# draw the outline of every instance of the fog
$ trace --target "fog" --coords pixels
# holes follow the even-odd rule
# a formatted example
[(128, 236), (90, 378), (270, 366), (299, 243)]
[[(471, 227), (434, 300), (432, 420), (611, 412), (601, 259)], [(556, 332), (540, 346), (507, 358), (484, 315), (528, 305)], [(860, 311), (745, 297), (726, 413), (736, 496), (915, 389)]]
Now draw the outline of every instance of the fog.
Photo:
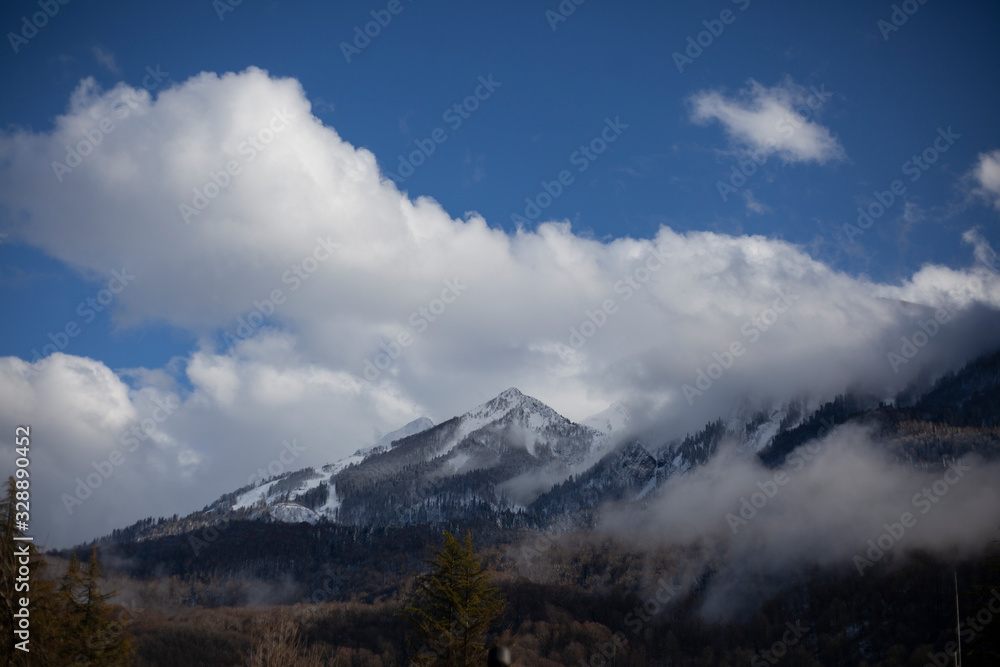
[(761, 465), (756, 457), (737, 453), (730, 442), (709, 463), (666, 481), (658, 498), (644, 511), (615, 507), (604, 510), (600, 530), (622, 537), (627, 543), (641, 547), (679, 547), (700, 554), (700, 567), (715, 569), (701, 611), (709, 619), (720, 619), (752, 609), (769, 593), (794, 582), (799, 574), (817, 565), (862, 578), (919, 549), (946, 559), (974, 555), (1000, 536), (1000, 462), (986, 462), (974, 455), (921, 471), (907, 463), (891, 462), (867, 429), (849, 423), (795, 450), (782, 467), (772, 470)]

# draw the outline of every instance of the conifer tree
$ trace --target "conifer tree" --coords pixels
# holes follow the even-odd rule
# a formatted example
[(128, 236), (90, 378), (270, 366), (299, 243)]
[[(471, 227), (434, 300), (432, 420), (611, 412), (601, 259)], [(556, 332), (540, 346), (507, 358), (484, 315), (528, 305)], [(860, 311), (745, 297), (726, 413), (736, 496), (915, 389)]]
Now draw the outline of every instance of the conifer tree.
[(506, 605), (501, 593), (493, 584), (490, 574), (481, 566), (472, 547), (471, 534), (467, 533), (463, 545), (449, 531), (444, 531), (444, 547), (435, 551), (435, 557), (428, 562), (432, 569), (417, 579), (412, 598), (403, 613), (412, 628), (411, 648), (416, 652), (415, 664), (445, 667), (462, 667), (485, 664), (486, 655), (485, 639), (492, 623), (502, 612)]
[(57, 622), (61, 657), (69, 663), (108, 667), (131, 664), (131, 639), (120, 620), (116, 618), (113, 607), (106, 601), (114, 596), (114, 592), (102, 593), (100, 582), (101, 572), (95, 545), (86, 567), (82, 567), (74, 552), (66, 573), (61, 578), (57, 593), (61, 606), (61, 613)]

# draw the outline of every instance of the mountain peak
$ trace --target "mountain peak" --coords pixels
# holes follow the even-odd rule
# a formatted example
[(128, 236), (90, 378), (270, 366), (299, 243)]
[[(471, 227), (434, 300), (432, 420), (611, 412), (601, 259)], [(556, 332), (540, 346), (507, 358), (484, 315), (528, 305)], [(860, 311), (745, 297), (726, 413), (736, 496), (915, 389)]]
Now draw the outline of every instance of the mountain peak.
[(539, 411), (544, 412), (552, 409), (537, 399), (523, 393), (515, 387), (510, 387), (462, 416), (479, 420), (496, 418), (516, 408), (523, 408), (533, 412)]
[(512, 399), (522, 398), (525, 396), (520, 390), (515, 387), (512, 387), (505, 390), (498, 395), (497, 398)]

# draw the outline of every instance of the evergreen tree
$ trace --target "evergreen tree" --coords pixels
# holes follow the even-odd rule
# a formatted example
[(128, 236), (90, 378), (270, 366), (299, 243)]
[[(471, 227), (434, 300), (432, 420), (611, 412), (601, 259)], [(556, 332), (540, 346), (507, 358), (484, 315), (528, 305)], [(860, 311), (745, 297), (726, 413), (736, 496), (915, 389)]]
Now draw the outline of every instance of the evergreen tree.
[(416, 652), (415, 664), (445, 667), (463, 667), (484, 664), (486, 656), (485, 639), (492, 623), (502, 612), (506, 605), (499, 590), (493, 584), (490, 574), (480, 564), (472, 547), (471, 534), (467, 533), (463, 545), (449, 531), (444, 531), (444, 545), (428, 563), (432, 569), (417, 579), (413, 596), (403, 612), (415, 635), (411, 640), (411, 646)]
[(60, 657), (71, 664), (81, 664), (112, 667), (131, 664), (131, 639), (114, 609), (107, 601), (114, 593), (103, 593), (100, 584), (101, 571), (95, 545), (86, 568), (82, 568), (74, 552), (66, 573), (60, 580), (57, 594), (62, 608), (57, 624), (61, 640)]

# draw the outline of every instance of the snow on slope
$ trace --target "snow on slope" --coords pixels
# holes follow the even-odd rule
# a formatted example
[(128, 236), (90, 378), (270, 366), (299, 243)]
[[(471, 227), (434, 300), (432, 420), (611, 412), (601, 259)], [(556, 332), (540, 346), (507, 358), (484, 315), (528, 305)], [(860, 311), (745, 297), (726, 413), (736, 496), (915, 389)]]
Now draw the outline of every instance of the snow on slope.
[(269, 508), (269, 513), (275, 520), (288, 523), (296, 523), (305, 522), (313, 524), (319, 521), (320, 517), (316, 512), (296, 503), (284, 502), (275, 505)]
[[(275, 485), (288, 475), (278, 478), (257, 486), (239, 496), (232, 505), (232, 509), (241, 509), (253, 507), (258, 501), (267, 499)], [(310, 490), (329, 480), (330, 476), (322, 473), (317, 473), (304, 480), (293, 489), (289, 491), (290, 497), (294, 497)]]
[(366, 455), (355, 453), (355, 454), (325, 465), (321, 469), (324, 473), (328, 473), (327, 479), (331, 478), (344, 469), (354, 464), (362, 462), (366, 457)]
[(449, 453), (466, 437), (477, 430), (494, 423), (519, 428), (528, 452), (535, 456), (537, 445), (548, 442), (548, 436), (553, 435), (568, 427), (577, 426), (535, 398), (522, 394), (517, 388), (509, 388), (494, 398), (466, 413), (459, 418), (460, 422), (453, 435), (433, 456), (441, 456)]
[(277, 480), (255, 487), (238, 497), (234, 502), (231, 509), (242, 509), (251, 507), (261, 500), (266, 499), (268, 491), (275, 484)]
[[(605, 431), (588, 426), (574, 424), (538, 400), (523, 394), (514, 387), (458, 417), (459, 423), (449, 439), (435, 451), (428, 453), (429, 459), (451, 453), (467, 436), (489, 425), (511, 428), (516, 435), (521, 437), (528, 452), (535, 456), (538, 445), (557, 443), (569, 434), (578, 435), (581, 430), (584, 437), (590, 437), (591, 455), (605, 447)], [(272, 517), (281, 521), (314, 521), (323, 515), (332, 519), (340, 505), (332, 479), (339, 473), (350, 466), (388, 452), (396, 440), (420, 433), (432, 427), (434, 422), (424, 416), (382, 437), (373, 445), (358, 450), (352, 455), (325, 465), (315, 475), (304, 480), (288, 493), (293, 501), (299, 495), (326, 482), (329, 486), (328, 496), (324, 504), (313, 511), (293, 502), (273, 503), (274, 487), (281, 479), (271, 481), (253, 488), (239, 496), (233, 504), (232, 509), (250, 508), (263, 501)], [(622, 429), (628, 413), (620, 409), (608, 415), (611, 427)], [(449, 462), (452, 473), (458, 473), (470, 457), (463, 455)], [(553, 451), (558, 456), (578, 466), (583, 462), (575, 460), (580, 456), (560, 451)], [(287, 488), (281, 490), (282, 497)]]
[[(421, 432), (434, 425), (432, 421), (426, 417), (421, 417), (382, 437), (379, 441), (369, 447), (360, 449), (352, 455), (325, 465), (313, 476), (305, 480), (289, 492), (289, 497), (294, 498), (324, 483), (329, 485), (327, 502), (315, 512), (294, 502), (279, 503), (272, 506), (267, 510), (275, 520), (292, 522), (307, 521), (314, 524), (321, 516), (332, 516), (340, 504), (331, 480), (337, 473), (354, 464), (359, 463), (368, 456), (388, 450), (393, 441)], [(259, 485), (240, 495), (230, 507), (234, 510), (251, 508), (261, 501), (266, 505), (272, 505), (267, 501), (274, 487), (283, 478), (279, 478)]]

